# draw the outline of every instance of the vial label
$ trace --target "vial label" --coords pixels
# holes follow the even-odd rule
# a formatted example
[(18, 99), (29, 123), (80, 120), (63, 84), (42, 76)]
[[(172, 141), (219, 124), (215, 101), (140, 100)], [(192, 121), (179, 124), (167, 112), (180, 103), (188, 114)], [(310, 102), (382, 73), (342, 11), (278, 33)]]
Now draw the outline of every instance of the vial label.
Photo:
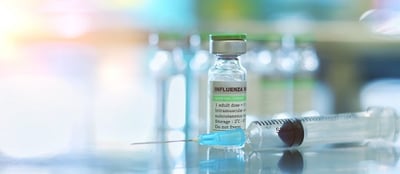
[(210, 128), (209, 130), (213, 131), (230, 130), (228, 129), (240, 128), (245, 129), (246, 123), (246, 81), (237, 82), (215, 81), (210, 81), (210, 93), (209, 97), (210, 105)]

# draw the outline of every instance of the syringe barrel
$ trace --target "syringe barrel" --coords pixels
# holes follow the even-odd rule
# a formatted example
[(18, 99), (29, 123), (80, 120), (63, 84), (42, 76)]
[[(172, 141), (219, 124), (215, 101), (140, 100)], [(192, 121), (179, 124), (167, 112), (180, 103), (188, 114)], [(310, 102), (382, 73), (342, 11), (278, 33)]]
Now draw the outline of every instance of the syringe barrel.
[(362, 142), (371, 139), (382, 139), (395, 141), (400, 126), (399, 123), (399, 118), (394, 110), (390, 108), (374, 107), (363, 112), (338, 114), (334, 115), (301, 117), (297, 118), (279, 119), (275, 119), (260, 121), (255, 121), (250, 124), (247, 130), (248, 144), (254, 149), (261, 149), (280, 148), (298, 146), (307, 146), (319, 144), (350, 143)]

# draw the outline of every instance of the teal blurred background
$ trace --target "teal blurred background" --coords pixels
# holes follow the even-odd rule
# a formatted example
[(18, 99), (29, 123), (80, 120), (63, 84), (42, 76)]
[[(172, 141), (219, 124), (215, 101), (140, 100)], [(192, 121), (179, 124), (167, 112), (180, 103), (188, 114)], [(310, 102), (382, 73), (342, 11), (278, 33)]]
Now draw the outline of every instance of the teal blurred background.
[[(400, 78), (400, 52), (398, 48), (400, 43), (397, 36), (385, 36), (373, 33), (367, 25), (359, 21), (361, 15), (371, 9), (389, 9), (395, 11), (400, 9), (400, 3), (394, 0), (337, 0), (333, 1), (315, 0), (158, 0), (2, 0), (0, 7), (0, 154), (15, 157), (30, 157), (67, 152), (78, 152), (92, 150), (116, 149), (123, 151), (132, 148), (127, 145), (134, 141), (154, 140), (157, 109), (157, 84), (149, 69), (152, 49), (148, 39), (151, 33), (172, 32), (188, 36), (195, 33), (228, 32), (261, 33), (287, 33), (296, 34), (307, 33), (313, 36), (314, 44), (320, 60), (320, 67), (316, 79), (325, 85), (328, 97), (325, 104), (329, 113), (358, 111), (364, 108), (361, 94), (366, 84), (378, 80)], [(172, 80), (168, 94), (169, 114), (174, 116), (168, 125), (173, 128), (182, 128), (185, 124), (185, 80), (182, 76)], [(378, 104), (383, 102), (374, 99)], [(179, 134), (174, 137), (184, 137)]]

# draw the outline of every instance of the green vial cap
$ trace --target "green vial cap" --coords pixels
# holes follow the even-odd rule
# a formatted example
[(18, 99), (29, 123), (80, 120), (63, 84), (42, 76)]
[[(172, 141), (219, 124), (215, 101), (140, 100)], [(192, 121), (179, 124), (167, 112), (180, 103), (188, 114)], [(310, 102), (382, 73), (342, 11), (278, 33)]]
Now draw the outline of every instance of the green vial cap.
[(222, 55), (240, 55), (246, 53), (246, 34), (212, 34), (208, 37), (210, 38), (210, 43), (209, 41), (210, 47), (210, 52), (211, 54)]
[(210, 40), (216, 41), (231, 40), (246, 40), (246, 34), (242, 34), (238, 33), (239, 34), (210, 34)]

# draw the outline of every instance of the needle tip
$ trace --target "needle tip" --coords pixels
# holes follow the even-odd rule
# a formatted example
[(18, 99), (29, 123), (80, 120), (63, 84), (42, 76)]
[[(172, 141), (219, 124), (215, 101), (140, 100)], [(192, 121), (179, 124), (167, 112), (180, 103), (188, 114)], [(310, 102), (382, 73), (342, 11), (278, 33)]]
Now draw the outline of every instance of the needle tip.
[(158, 141), (142, 142), (136, 142), (129, 144), (132, 145), (137, 145), (152, 144), (158, 144), (169, 143), (184, 142), (197, 142), (197, 139), (187, 139), (185, 140), (179, 140), (163, 141)]

